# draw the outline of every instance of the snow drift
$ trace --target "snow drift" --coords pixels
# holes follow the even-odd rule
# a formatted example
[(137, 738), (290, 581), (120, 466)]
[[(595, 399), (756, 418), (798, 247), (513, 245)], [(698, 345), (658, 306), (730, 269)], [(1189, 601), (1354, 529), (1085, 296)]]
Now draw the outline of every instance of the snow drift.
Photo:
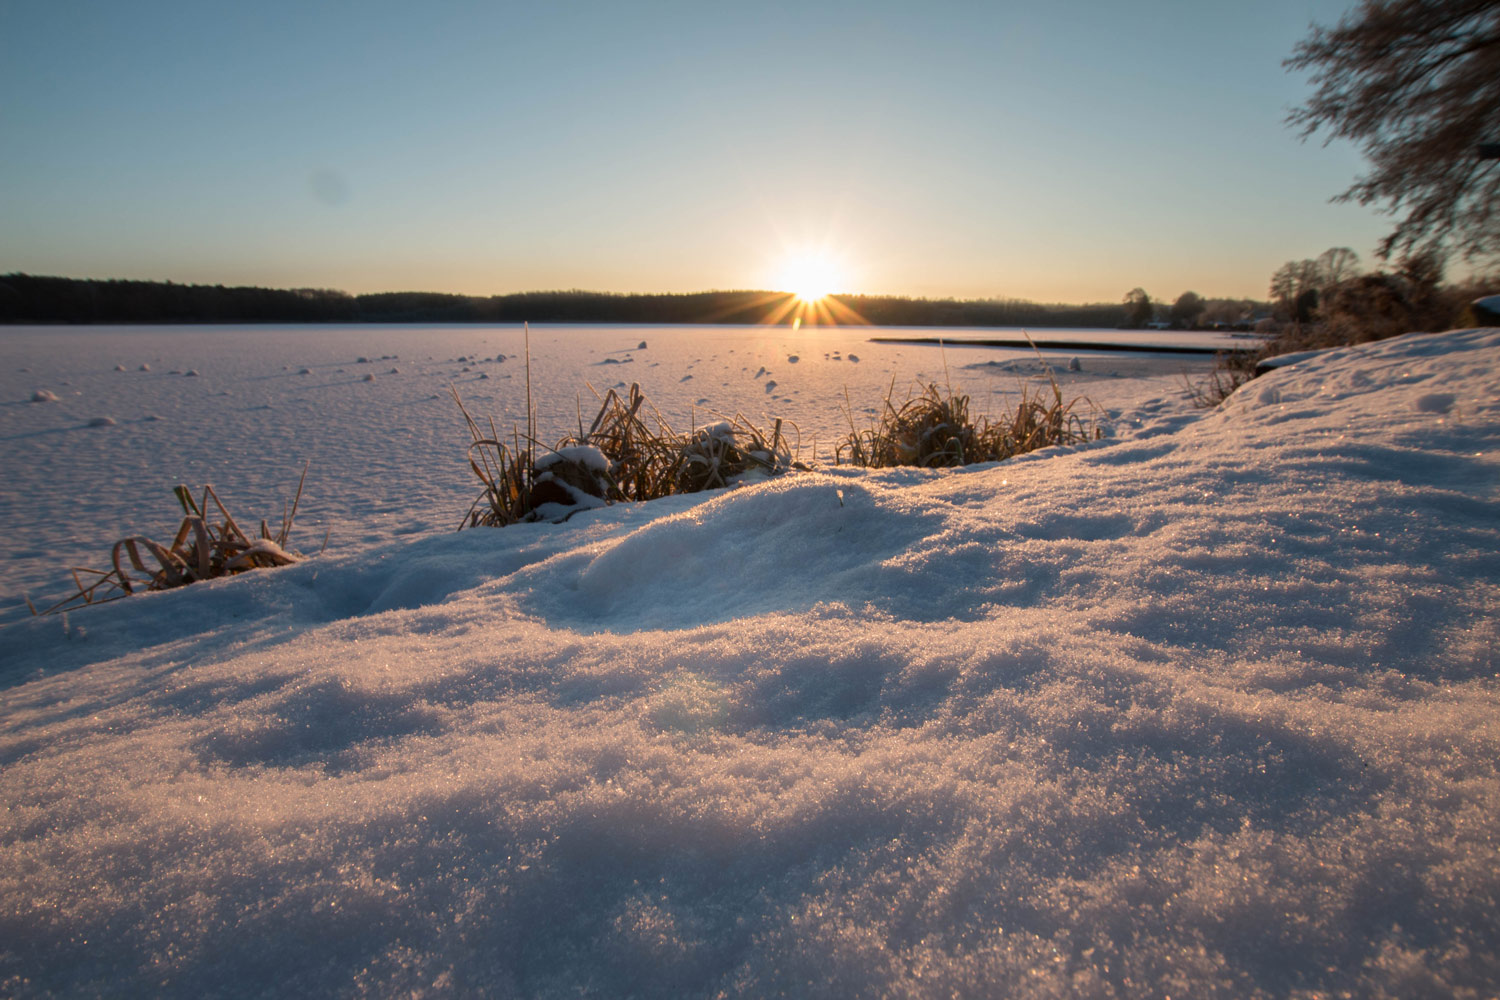
[(1496, 601), (1500, 575), (1500, 330), (1409, 337), (1315, 356), (1251, 382), (1214, 413), (1142, 409), (1118, 438), (963, 471), (809, 474), (724, 493), (585, 512), (569, 522), (429, 537), (12, 626), (0, 636), (0, 992), (167, 995), (378, 994), (533, 996), (1280, 996), (1490, 993), (1500, 979), (1500, 878), (1494, 829), (1500, 806)]

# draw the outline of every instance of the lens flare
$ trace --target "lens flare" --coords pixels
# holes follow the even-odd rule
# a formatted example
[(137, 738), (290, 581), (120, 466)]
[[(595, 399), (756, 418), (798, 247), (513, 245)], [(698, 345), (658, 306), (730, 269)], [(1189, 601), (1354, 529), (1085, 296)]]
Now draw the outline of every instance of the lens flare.
[(808, 304), (819, 302), (839, 289), (840, 284), (846, 280), (839, 262), (826, 253), (808, 251), (794, 254), (787, 258), (780, 269), (778, 283), (782, 290), (792, 293), (801, 303)]

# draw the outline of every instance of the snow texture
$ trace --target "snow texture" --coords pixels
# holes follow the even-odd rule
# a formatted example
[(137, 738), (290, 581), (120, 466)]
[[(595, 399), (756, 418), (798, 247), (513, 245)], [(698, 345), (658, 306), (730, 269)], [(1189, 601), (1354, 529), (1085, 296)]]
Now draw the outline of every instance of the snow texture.
[(740, 997), (1491, 996), (1500, 980), (1500, 680), (1495, 659), (1500, 570), (1500, 329), (1410, 337), (1322, 353), (1249, 383), (1213, 412), (1158, 398), (1121, 415), (1116, 437), (967, 470), (805, 473), (731, 491), (583, 512), (568, 522), (395, 538), (288, 566), (5, 627), (0, 658), (0, 992), (7, 995), (318, 995)]
[(570, 463), (595, 472), (606, 474), (611, 470), (609, 460), (598, 448), (586, 445), (568, 447), (540, 453), (534, 461), (534, 468), (540, 472), (560, 463)]

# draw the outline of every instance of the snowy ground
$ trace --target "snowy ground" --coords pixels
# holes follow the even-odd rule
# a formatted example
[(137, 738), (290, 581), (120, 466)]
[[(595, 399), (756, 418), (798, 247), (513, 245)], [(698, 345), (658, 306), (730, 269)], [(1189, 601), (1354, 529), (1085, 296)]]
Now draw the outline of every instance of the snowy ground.
[(811, 473), (733, 492), (612, 508), (551, 525), (390, 538), (286, 568), (5, 627), (0, 641), (0, 993), (149, 995), (836, 996), (1492, 996), (1500, 986), (1500, 670), (1495, 663), (1500, 558), (1500, 329), (1394, 340), (1318, 356), (1263, 377), (1208, 414), (1164, 397), (1117, 414), (1117, 435), (1091, 445), (956, 472)]
[[(28, 615), (23, 594), (44, 606), (67, 594), (68, 566), (102, 567), (114, 542), (127, 534), (170, 535), (180, 517), (171, 487), (212, 483), (239, 519), (277, 521), (305, 463), (311, 464), (293, 543), (343, 554), (426, 532), (454, 530), (478, 490), (464, 458), (469, 435), (448, 388), (456, 387), (477, 419), (493, 418), (502, 434), (526, 425), (525, 341), (521, 326), (79, 327), (0, 328), (0, 451), (7, 469), (0, 514), (0, 623)], [(1040, 390), (1042, 364), (1033, 352), (869, 343), (869, 328), (546, 326), (531, 331), (532, 389), (542, 441), (552, 444), (598, 410), (592, 392), (637, 383), (678, 431), (738, 411), (767, 429), (780, 416), (806, 458), (830, 459), (834, 441), (849, 431), (845, 394), (858, 426), (866, 426), (891, 388), (902, 398), (912, 384), (936, 381), (972, 395), (975, 409), (998, 413), (1025, 388)], [(1181, 377), (1212, 363), (1203, 357), (1067, 352), (1046, 355), (1070, 390), (1095, 401), (1106, 426), (1145, 397), (1181, 394)], [(1204, 346), (1238, 343), (1216, 334), (1059, 330), (1035, 334), (1038, 339), (1081, 337)], [(995, 331), (915, 330), (916, 335), (974, 336)]]

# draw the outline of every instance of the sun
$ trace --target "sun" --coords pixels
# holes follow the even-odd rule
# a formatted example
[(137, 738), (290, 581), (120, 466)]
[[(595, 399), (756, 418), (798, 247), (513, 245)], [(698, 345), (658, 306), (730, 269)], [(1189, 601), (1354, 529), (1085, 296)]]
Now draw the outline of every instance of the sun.
[(784, 260), (779, 273), (778, 284), (780, 289), (792, 293), (799, 301), (809, 304), (821, 301), (837, 290), (845, 278), (839, 262), (826, 252), (814, 251), (805, 251), (792, 254)]
[(774, 276), (764, 302), (766, 311), (761, 321), (771, 325), (787, 324), (798, 330), (805, 326), (865, 325), (869, 322), (855, 310), (856, 297), (851, 297), (851, 278), (846, 259), (829, 242), (809, 242), (785, 246), (773, 269), (766, 272)]

